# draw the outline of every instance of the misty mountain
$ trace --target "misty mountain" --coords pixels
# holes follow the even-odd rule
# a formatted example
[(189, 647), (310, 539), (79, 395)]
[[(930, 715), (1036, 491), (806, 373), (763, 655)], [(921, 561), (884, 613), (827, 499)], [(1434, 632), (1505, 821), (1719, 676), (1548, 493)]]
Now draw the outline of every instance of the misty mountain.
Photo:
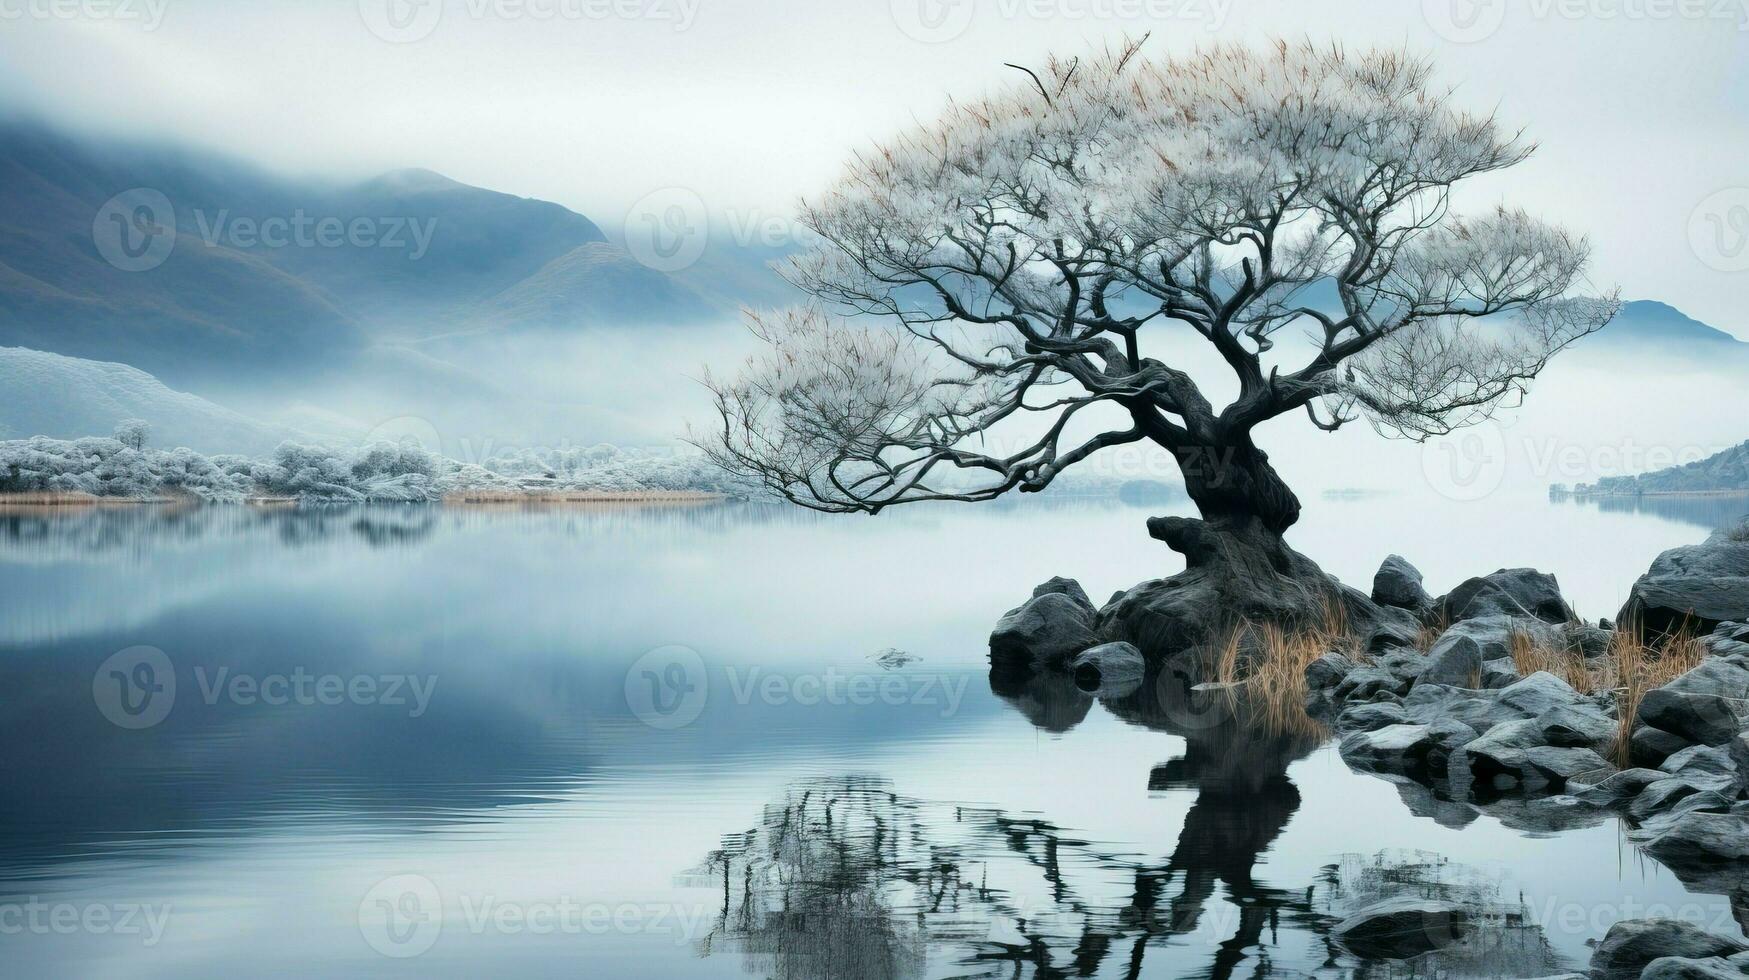
[(1711, 357), (1722, 353), (1731, 356), (1749, 354), (1749, 344), (1726, 332), (1689, 317), (1668, 304), (1649, 300), (1637, 300), (1624, 303), (1617, 315), (1601, 332), (1583, 342), (1593, 346), (1613, 348), (1651, 347), (1671, 354), (1681, 350), (1699, 357)]
[(1749, 441), (1706, 458), (1686, 464), (1640, 475), (1604, 478), (1591, 485), (1577, 488), (1582, 491), (1607, 494), (1682, 493), (1749, 491)]
[(707, 263), (673, 276), (640, 265), (587, 218), (553, 203), (472, 187), (426, 170), (401, 170), (354, 185), (290, 178), (233, 159), (161, 145), (77, 139), (31, 123), (0, 124), (0, 342), (79, 357), (122, 361), (181, 384), (264, 375), (280, 380), (331, 373), (378, 343), (410, 344), (463, 332), (686, 323), (724, 314), (765, 286), (743, 256), (732, 257), (738, 277), (712, 280)]
[(187, 447), (204, 453), (233, 452), (264, 454), (284, 440), (303, 437), (291, 428), (264, 424), (191, 394), (175, 391), (141, 370), (121, 364), (80, 359), (18, 348), (0, 348), (0, 388), (8, 396), (0, 401), (0, 439), (42, 435), (65, 439), (110, 435), (117, 422), (134, 417), (151, 423), (150, 444), (162, 448)]

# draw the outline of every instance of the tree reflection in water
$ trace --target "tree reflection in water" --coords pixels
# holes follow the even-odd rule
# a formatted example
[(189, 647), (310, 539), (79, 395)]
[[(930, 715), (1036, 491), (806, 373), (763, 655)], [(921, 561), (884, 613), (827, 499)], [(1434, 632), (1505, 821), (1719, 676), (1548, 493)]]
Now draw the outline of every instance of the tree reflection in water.
[[(879, 776), (848, 776), (803, 780), (767, 808), (759, 826), (730, 837), (690, 875), (690, 883), (720, 892), (720, 916), (699, 944), (701, 954), (738, 951), (750, 973), (787, 979), (912, 977), (921, 975), (1055, 978), (1159, 974), (1215, 978), (1323, 974), (1375, 977), (1523, 977), (1555, 972), (1559, 961), (1520, 903), (1500, 903), (1497, 883), (1431, 855), (1342, 857), (1304, 888), (1279, 888), (1256, 880), (1255, 867), (1295, 814), (1301, 800), (1286, 768), (1318, 745), (1311, 735), (1267, 735), (1222, 695), (1204, 696), (1171, 677), (1153, 677), (1134, 692), (1101, 703), (1125, 722), (1183, 737), (1185, 751), (1148, 774), (1150, 790), (1190, 790), (1196, 794), (1171, 854), (1153, 859), (1096, 843), (1043, 819), (977, 806), (910, 798)], [(1439, 896), (1467, 904), (1480, 927), (1457, 946), (1415, 961), (1362, 963), (1330, 937), (1334, 924), (1362, 904), (1396, 895)], [(1094, 699), (1059, 677), (991, 676), (997, 693), (1038, 725), (1064, 732), (1085, 718)]]

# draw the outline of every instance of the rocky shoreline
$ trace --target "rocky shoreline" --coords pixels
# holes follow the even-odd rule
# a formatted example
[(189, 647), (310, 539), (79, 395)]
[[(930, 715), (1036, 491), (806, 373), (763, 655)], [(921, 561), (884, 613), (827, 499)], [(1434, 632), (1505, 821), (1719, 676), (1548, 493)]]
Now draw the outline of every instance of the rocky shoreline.
[[(1306, 716), (1328, 727), (1349, 767), (1392, 781), (1413, 812), (1459, 827), (1485, 813), (1521, 830), (1546, 832), (1623, 817), (1633, 842), (1693, 888), (1727, 896), (1740, 926), (1749, 933), (1749, 537), (1740, 529), (1717, 531), (1703, 543), (1665, 551), (1636, 583), (1615, 622), (1579, 623), (1553, 575), (1513, 568), (1470, 579), (1441, 597), (1428, 595), (1419, 572), (1403, 557), (1388, 557), (1375, 576), (1368, 615), (1349, 636), (1305, 665), (1301, 692)], [(1077, 582), (1058, 577), (1001, 619), (991, 637), (992, 670), (1067, 675), (1077, 687), (1102, 697), (1120, 696), (1167, 673), (1213, 695), (1232, 694), (1231, 664), (1217, 670), (1218, 652), (1148, 652), (1126, 632), (1124, 616), (1155, 583), (1145, 583), (1096, 609)], [(1590, 962), (1594, 977), (1740, 977), (1749, 975), (1749, 945), (1667, 920), (1629, 920), (1613, 926)], [(1435, 935), (1452, 931), (1442, 909), (1378, 909), (1384, 920), (1426, 914)]]

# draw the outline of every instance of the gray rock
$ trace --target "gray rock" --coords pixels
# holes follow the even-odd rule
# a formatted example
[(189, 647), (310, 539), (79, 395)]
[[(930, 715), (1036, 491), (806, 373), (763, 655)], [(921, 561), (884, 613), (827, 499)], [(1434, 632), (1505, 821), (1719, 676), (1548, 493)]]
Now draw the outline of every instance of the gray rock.
[(1406, 719), (1403, 707), (1399, 704), (1384, 702), (1382, 703), (1363, 703), (1351, 704), (1345, 708), (1338, 718), (1337, 727), (1338, 731), (1371, 731), (1388, 726), (1404, 724)]
[(1414, 897), (1396, 897), (1368, 905), (1334, 926), (1333, 937), (1352, 953), (1367, 959), (1408, 959), (1441, 949), (1461, 940), (1468, 929), (1469, 916), (1464, 907), (1455, 903)]
[(1185, 569), (1171, 576), (1138, 584), (1100, 610), (1096, 625), (1103, 640), (1125, 640), (1139, 647), (1151, 663), (1163, 662), (1220, 642), (1235, 621), (1284, 624), (1316, 622), (1324, 617), (1332, 601), (1340, 604), (1350, 630), (1357, 636), (1369, 636), (1380, 624), (1394, 620), (1418, 627), (1413, 613), (1377, 605), (1364, 593), (1344, 585), (1274, 537), (1257, 529), (1230, 527), (1175, 515), (1148, 519), (1148, 533), (1184, 557)]
[(1527, 784), (1534, 788), (1547, 782), (1531, 765), (1526, 750), (1540, 746), (1534, 721), (1524, 720), (1495, 725), (1476, 739), (1464, 745), (1453, 753), (1450, 763), (1455, 791), (1467, 791), (1471, 784), (1490, 785), (1502, 789), (1514, 784)]
[(1381, 605), (1407, 609), (1419, 614), (1431, 607), (1432, 599), (1424, 588), (1422, 573), (1409, 562), (1400, 556), (1394, 554), (1387, 557), (1375, 575), (1371, 594), (1373, 601)]
[(1071, 672), (1079, 688), (1104, 697), (1120, 697), (1132, 692), (1142, 683), (1146, 669), (1144, 659), (1139, 649), (1129, 643), (1115, 642), (1091, 647), (1076, 655), (1071, 663)]
[(1749, 859), (1749, 822), (1743, 814), (1696, 807), (1631, 835), (1651, 856), (1674, 870), (1709, 869), (1720, 865)]
[(1468, 637), (1479, 645), (1484, 662), (1510, 658), (1512, 653), (1512, 634), (1522, 632), (1540, 645), (1563, 649), (1567, 638), (1561, 628), (1531, 617), (1502, 615), (1487, 615), (1456, 622), (1441, 635), (1429, 651), (1430, 656), (1437, 654), (1444, 643), (1454, 642), (1460, 637)]
[(1647, 573), (1635, 583), (1617, 621), (1637, 625), (1650, 635), (1672, 634), (1686, 627), (1707, 633), (1722, 623), (1749, 620), (1749, 541), (1735, 541), (1727, 531), (1719, 530), (1701, 544), (1680, 547), (1663, 552), (1653, 562)]
[(1031, 599), (1002, 618), (990, 636), (992, 658), (1028, 662), (1035, 667), (1061, 668), (1072, 656), (1098, 643), (1093, 630), (1092, 617), (1083, 601), (1061, 592), (1048, 592)]
[(1514, 711), (1524, 718), (1537, 718), (1556, 707), (1571, 707), (1579, 705), (1584, 699), (1567, 682), (1545, 671), (1539, 671), (1500, 691), (1497, 697), (1498, 704)]
[(1536, 721), (1542, 741), (1551, 746), (1589, 748), (1600, 752), (1615, 743), (1618, 732), (1618, 722), (1599, 708), (1586, 703), (1556, 705), (1536, 717)]
[(1703, 959), (1694, 959), (1678, 957), (1662, 957), (1653, 961), (1639, 974), (1640, 980), (1742, 980), (1747, 974), (1736, 965), (1724, 958), (1715, 957)]
[(1654, 767), (1659, 766), (1671, 755), (1694, 744), (1686, 738), (1649, 725), (1640, 724), (1634, 731), (1630, 741), (1630, 757), (1636, 765)]
[(1343, 654), (1332, 652), (1319, 657), (1306, 667), (1306, 683), (1309, 691), (1322, 691), (1335, 688), (1356, 666), (1353, 660)]
[(1703, 639), (1711, 655), (1722, 657), (1749, 657), (1749, 624), (1730, 622), (1719, 624), (1712, 634)]
[(1662, 918), (1627, 920), (1613, 924), (1596, 948), (1590, 962), (1591, 972), (1601, 980), (1627, 980), (1638, 977), (1645, 968), (1655, 960), (1672, 956), (1699, 959), (1731, 955), (1743, 951), (1744, 945), (1738, 941), (1709, 933), (1683, 921)]
[(1636, 798), (1651, 784), (1668, 778), (1668, 774), (1653, 769), (1635, 768), (1611, 773), (1601, 780), (1575, 793), (1578, 798), (1591, 804), (1603, 806), (1612, 805)]
[(1423, 662), (1421, 671), (1417, 678), (1418, 683), (1441, 684), (1454, 687), (1474, 687), (1480, 684), (1483, 659), (1482, 646), (1471, 636), (1451, 630), (1436, 642)]
[(1596, 659), (1608, 655), (1614, 640), (1614, 631), (1587, 624), (1568, 624), (1561, 628), (1566, 640), (1565, 648), (1577, 650), (1587, 659)]
[(1086, 592), (1077, 580), (1059, 576), (1048, 580), (1035, 588), (1032, 594), (1034, 598), (1049, 594), (1060, 594), (1065, 595), (1076, 601), (1090, 616), (1096, 611)]
[(1521, 678), (1511, 659), (1498, 659), (1484, 663), (1480, 675), (1480, 687), (1485, 690), (1502, 690), (1518, 682)]
[(1675, 776), (1667, 776), (1648, 785), (1627, 807), (1628, 815), (1636, 820), (1645, 820), (1674, 807), (1682, 799), (1715, 787), (1708, 785), (1702, 785), (1691, 779)]
[(1403, 691), (1407, 691), (1420, 677), (1425, 668), (1426, 658), (1414, 649), (1394, 649), (1374, 656), (1373, 665), (1390, 673), (1401, 682)]
[(1453, 751), (1477, 738), (1474, 729), (1450, 720), (1427, 725), (1409, 724), (1388, 725), (1374, 730), (1353, 732), (1341, 739), (1340, 750), (1345, 761), (1356, 769), (1401, 775), (1442, 771)]
[(1402, 695), (1408, 691), (1411, 683), (1381, 667), (1368, 665), (1358, 667), (1348, 673), (1333, 691), (1338, 701), (1369, 701), (1381, 692)]
[(1569, 781), (1578, 777), (1591, 777), (1592, 783), (1618, 770), (1589, 748), (1566, 748), (1550, 746), (1536, 746), (1525, 750), (1524, 755), (1529, 765), (1534, 769), (1552, 786), (1558, 788), (1565, 787)]
[(1724, 745), (1749, 723), (1749, 671), (1728, 660), (1708, 659), (1703, 663), (1662, 687), (1646, 693), (1641, 702), (1637, 716), (1639, 721), (1706, 745)]
[(1406, 779), (1392, 780), (1404, 805), (1412, 815), (1429, 819), (1444, 827), (1461, 830), (1478, 820), (1481, 815), (1475, 807), (1439, 797), (1432, 788), (1422, 783)]
[(1416, 647), (1420, 634), (1420, 628), (1414, 623), (1394, 620), (1377, 623), (1366, 637), (1365, 648), (1369, 653), (1378, 654), (1399, 650), (1418, 656), (1419, 652)]
[(1498, 615), (1535, 618), (1551, 624), (1564, 624), (1577, 618), (1563, 597), (1555, 577), (1529, 568), (1499, 570), (1488, 575), (1469, 579), (1440, 600), (1440, 607), (1448, 621), (1453, 622)]
[(1707, 778), (1718, 779), (1722, 787), (1735, 787), (1738, 775), (1738, 769), (1727, 747), (1691, 746), (1671, 755), (1660, 767), (1662, 771), (1700, 781)]
[(1727, 750), (1737, 771), (1736, 789), (1739, 795), (1749, 794), (1749, 731), (1739, 733), (1728, 745)]

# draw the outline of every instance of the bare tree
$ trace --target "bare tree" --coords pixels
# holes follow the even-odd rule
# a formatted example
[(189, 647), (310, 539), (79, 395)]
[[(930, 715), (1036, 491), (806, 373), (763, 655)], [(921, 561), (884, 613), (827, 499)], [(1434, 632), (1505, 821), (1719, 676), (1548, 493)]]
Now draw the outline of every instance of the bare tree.
[[(1292, 412), (1329, 431), (1363, 418), (1382, 433), (1420, 439), (1474, 422), (1521, 395), (1552, 356), (1614, 315), (1616, 300), (1569, 297), (1588, 256), (1586, 241), (1506, 206), (1469, 218), (1451, 211), (1454, 186), (1523, 161), (1534, 147), (1432, 85), (1430, 62), (1402, 53), (1281, 44), (1262, 51), (1223, 46), (1190, 58), (1149, 60), (1136, 41), (1076, 60), (1056, 60), (994, 97), (952, 105), (941, 119), (856, 157), (835, 187), (801, 212), (820, 244), (791, 261), (786, 275), (813, 299), (806, 307), (750, 317), (765, 347), (733, 381), (707, 376), (721, 426), (700, 442), (717, 463), (753, 477), (794, 502), (826, 511), (871, 513), (912, 500), (979, 500), (1045, 488), (1064, 470), (1113, 445), (1150, 442), (1174, 454), (1204, 522), (1156, 521), (1154, 533), (1190, 556), (1217, 531), (1274, 552), (1301, 506), (1252, 439), (1258, 425)], [(1203, 347), (1224, 378), (1191, 377), (1190, 348)], [(1233, 392), (1220, 408), (1204, 390)]]

